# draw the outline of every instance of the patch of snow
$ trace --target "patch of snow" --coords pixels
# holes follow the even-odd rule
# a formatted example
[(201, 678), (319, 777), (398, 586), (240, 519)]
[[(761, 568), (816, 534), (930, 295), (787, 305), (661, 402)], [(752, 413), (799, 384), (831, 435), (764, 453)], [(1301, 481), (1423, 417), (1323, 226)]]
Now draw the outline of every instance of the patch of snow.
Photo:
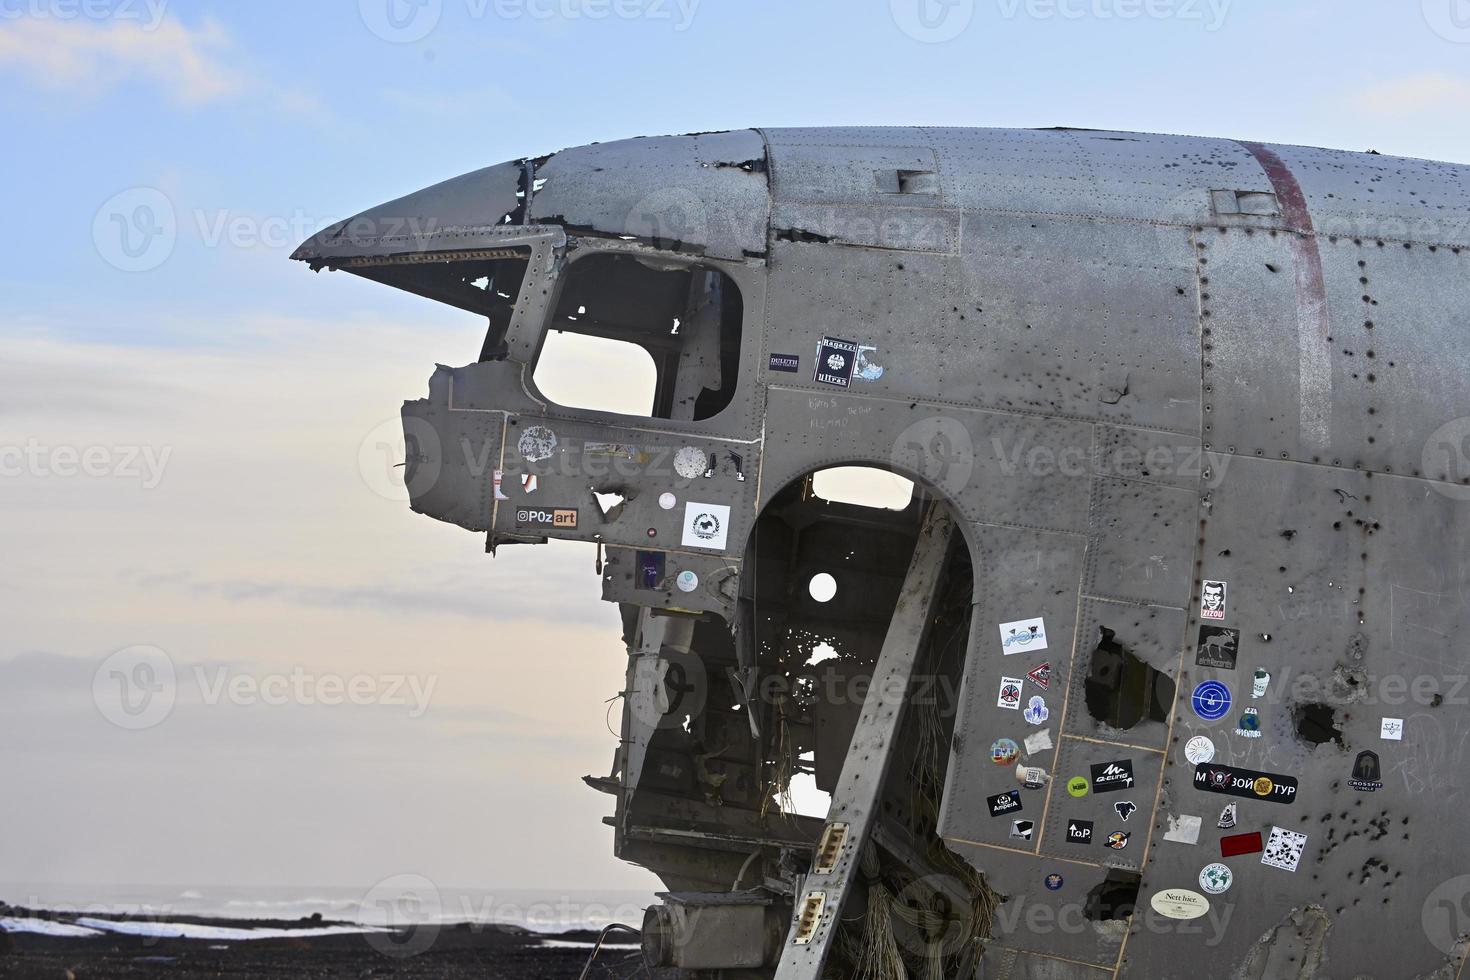
[(159, 938), (178, 938), (223, 941), (239, 941), (269, 939), (308, 938), (342, 935), (352, 935), (384, 931), (362, 926), (330, 926), (293, 929), (269, 928), (243, 928), (203, 925), (190, 923), (171, 923), (144, 921), (118, 921), (80, 917), (78, 924), (97, 930), (119, 934)]
[(97, 930), (71, 924), (42, 919), (30, 918), (0, 917), (0, 930), (10, 933), (27, 933), (41, 935), (72, 938), (97, 936), (104, 934)]

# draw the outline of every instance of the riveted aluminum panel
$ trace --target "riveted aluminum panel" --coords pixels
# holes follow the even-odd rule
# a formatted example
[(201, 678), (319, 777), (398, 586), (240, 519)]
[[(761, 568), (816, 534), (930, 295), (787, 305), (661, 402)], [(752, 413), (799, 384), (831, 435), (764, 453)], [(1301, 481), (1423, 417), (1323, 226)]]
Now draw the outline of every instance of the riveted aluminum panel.
[[(951, 846), (984, 873), (988, 879), (1007, 899), (996, 909), (992, 934), (983, 965), (984, 976), (1098, 979), (1111, 975), (1127, 924), (1125, 919), (1098, 922), (1088, 918), (1089, 894), (1105, 881), (1107, 868), (958, 843)], [(1046, 887), (1047, 875), (1061, 875), (1061, 883), (1055, 890)]]
[(530, 220), (592, 230), (601, 234), (657, 241), (669, 248), (728, 259), (765, 254), (770, 206), (766, 175), (766, 151), (762, 136), (751, 129), (730, 132), (624, 140), (562, 150), (537, 168), (536, 179), (543, 182), (531, 201)]

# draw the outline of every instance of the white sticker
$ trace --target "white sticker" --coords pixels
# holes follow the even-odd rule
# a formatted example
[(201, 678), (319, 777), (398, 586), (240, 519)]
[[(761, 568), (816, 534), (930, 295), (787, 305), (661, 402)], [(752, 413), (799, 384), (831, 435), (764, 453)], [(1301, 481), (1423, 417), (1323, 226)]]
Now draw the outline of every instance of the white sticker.
[(1154, 911), (1170, 919), (1183, 920), (1196, 919), (1208, 913), (1210, 905), (1206, 897), (1188, 889), (1167, 889), (1156, 893), (1151, 897), (1150, 904)]
[(1385, 740), (1392, 740), (1397, 741), (1402, 740), (1404, 723), (1402, 719), (1392, 718), (1383, 718), (1381, 721), (1381, 738)]
[(1016, 678), (1002, 677), (998, 693), (998, 707), (1015, 710), (1019, 708), (1022, 695), (1021, 685), (1022, 681)]
[(686, 569), (678, 573), (676, 580), (676, 584), (680, 591), (687, 593), (693, 592), (698, 587), (699, 581), (698, 575), (691, 570)]
[(706, 454), (697, 447), (685, 446), (676, 452), (673, 465), (677, 474), (686, 479), (695, 479), (701, 477), (706, 472), (707, 466)]
[(1213, 895), (1221, 894), (1229, 889), (1233, 881), (1233, 873), (1229, 867), (1221, 863), (1212, 863), (1203, 868), (1200, 874), (1199, 879), (1201, 886), (1206, 893)]
[(1178, 816), (1168, 815), (1169, 827), (1164, 836), (1164, 840), (1184, 844), (1197, 845), (1203, 819), (1199, 816), (1186, 815)]
[(1202, 586), (1200, 619), (1218, 621), (1226, 619), (1227, 597), (1227, 583), (1223, 581), (1211, 580), (1204, 580)]
[(1294, 873), (1298, 868), (1307, 839), (1307, 835), (1291, 831), (1278, 827), (1273, 827), (1264, 851), (1261, 864)]
[(1186, 743), (1185, 754), (1188, 761), (1192, 764), (1197, 765), (1212, 761), (1216, 751), (1214, 743), (1207, 736), (1195, 736)]
[(722, 551), (726, 548), (731, 508), (726, 505), (686, 502), (682, 541), (683, 546)]
[(1027, 708), (1023, 712), (1023, 716), (1027, 722), (1033, 725), (1039, 725), (1045, 723), (1049, 717), (1049, 711), (1043, 697), (1038, 695), (1030, 697)]
[(659, 498), (659, 506), (665, 510), (671, 510), (677, 505), (677, 499), (674, 493), (668, 492), (663, 492)]
[(1007, 655), (1048, 649), (1043, 617), (1032, 619), (1000, 624), (999, 628), (1002, 641), (1002, 653)]
[(1047, 729), (1028, 736), (1024, 739), (1024, 745), (1028, 755), (1035, 755), (1053, 748), (1053, 744), (1050, 734), (1051, 730)]
[(533, 425), (525, 428), (520, 435), (517, 446), (519, 452), (526, 461), (535, 462), (550, 458), (557, 448), (558, 440), (554, 432), (546, 426)]

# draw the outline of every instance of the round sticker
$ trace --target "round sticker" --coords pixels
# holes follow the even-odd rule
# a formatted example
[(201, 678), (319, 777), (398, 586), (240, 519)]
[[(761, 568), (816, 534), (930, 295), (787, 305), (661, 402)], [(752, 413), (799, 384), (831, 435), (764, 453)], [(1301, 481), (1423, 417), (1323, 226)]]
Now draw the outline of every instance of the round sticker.
[(1057, 891), (1063, 886), (1064, 880), (1063, 876), (1059, 874), (1053, 873), (1047, 875), (1045, 879), (1045, 885), (1048, 890)]
[(1205, 720), (1211, 721), (1218, 720), (1226, 715), (1230, 708), (1232, 701), (1229, 689), (1219, 681), (1212, 680), (1203, 682), (1195, 688), (1191, 700), (1193, 709), (1198, 716)]
[(1275, 788), (1274, 782), (1269, 777), (1261, 776), (1254, 781), (1252, 788), (1255, 793), (1262, 798), (1269, 797)]
[(678, 450), (675, 455), (673, 464), (677, 474), (684, 479), (694, 479), (700, 477), (707, 471), (707, 460), (703, 451), (696, 447), (686, 446)]
[(1195, 736), (1186, 743), (1185, 750), (1186, 757), (1189, 762), (1196, 765), (1209, 762), (1214, 758), (1216, 750), (1214, 744), (1207, 736)]
[(517, 445), (518, 452), (529, 462), (537, 462), (550, 458), (557, 449), (558, 439), (554, 432), (548, 427), (536, 425), (525, 427), (520, 436)]
[(1086, 796), (1089, 792), (1090, 786), (1088, 778), (1080, 776), (1075, 776), (1070, 778), (1067, 784), (1067, 789), (1070, 795), (1078, 798)]
[(1212, 863), (1202, 870), (1199, 877), (1200, 884), (1206, 893), (1213, 895), (1222, 894), (1230, 888), (1233, 881), (1233, 873), (1229, 867), (1220, 863)]
[(677, 502), (676, 495), (670, 492), (663, 492), (659, 498), (659, 506), (665, 510), (671, 510), (676, 506)]
[(699, 579), (696, 573), (687, 569), (680, 572), (676, 578), (676, 584), (679, 590), (686, 593), (692, 592), (698, 587)]
[(1151, 898), (1150, 903), (1154, 911), (1170, 919), (1188, 920), (1201, 917), (1209, 911), (1209, 903), (1207, 898), (1191, 890), (1183, 889), (1168, 889), (1155, 893)]
[(1002, 738), (997, 740), (992, 744), (991, 751), (992, 761), (997, 764), (1009, 766), (1015, 763), (1020, 753), (1019, 745), (1013, 740), (1009, 738)]

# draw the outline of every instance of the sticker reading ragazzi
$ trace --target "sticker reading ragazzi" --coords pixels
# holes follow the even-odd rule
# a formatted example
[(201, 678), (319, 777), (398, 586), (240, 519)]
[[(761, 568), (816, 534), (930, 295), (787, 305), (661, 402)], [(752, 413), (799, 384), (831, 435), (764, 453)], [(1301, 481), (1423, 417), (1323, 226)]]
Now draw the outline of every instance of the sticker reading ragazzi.
[(552, 507), (548, 508), (520, 507), (516, 511), (516, 519), (518, 524), (526, 526), (569, 530), (578, 528), (578, 512), (577, 508)]
[(1298, 783), (1295, 777), (1269, 774), (1213, 764), (1201, 764), (1196, 767), (1193, 783), (1198, 790), (1225, 794), (1248, 799), (1257, 799), (1284, 804), (1293, 803), (1297, 793)]
[(857, 358), (859, 347), (856, 343), (833, 338), (824, 337), (819, 343), (814, 378), (814, 382), (845, 388), (849, 387)]

